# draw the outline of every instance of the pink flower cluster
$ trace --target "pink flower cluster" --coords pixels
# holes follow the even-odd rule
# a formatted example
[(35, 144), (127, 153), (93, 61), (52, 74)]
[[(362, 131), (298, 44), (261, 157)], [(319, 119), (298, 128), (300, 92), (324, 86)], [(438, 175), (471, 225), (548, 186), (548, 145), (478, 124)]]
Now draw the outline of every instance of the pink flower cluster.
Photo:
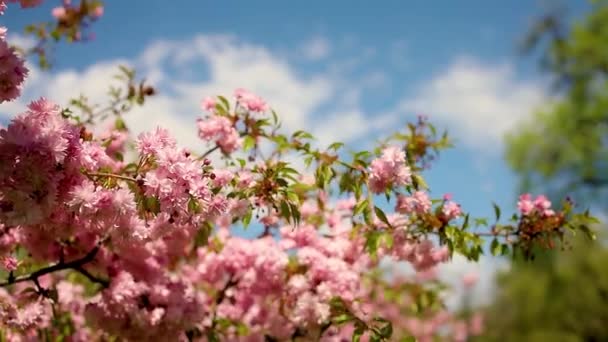
[(397, 199), (397, 203), (395, 209), (398, 212), (404, 214), (410, 214), (414, 213), (423, 214), (429, 212), (431, 209), (432, 204), (430, 199), (427, 193), (423, 191), (416, 191), (410, 196), (400, 195)]
[(242, 139), (231, 121), (227, 117), (216, 115), (212, 115), (205, 119), (198, 119), (199, 137), (207, 141), (214, 141), (221, 149), (225, 153), (231, 153), (238, 149), (242, 143)]
[(179, 280), (169, 280), (165, 283), (150, 284), (145, 282), (137, 281), (128, 272), (120, 272), (112, 281), (110, 287), (92, 299), (85, 307), (85, 317), (106, 331), (129, 340), (149, 340), (168, 341), (180, 336), (184, 337), (184, 332), (193, 327), (204, 318), (205, 299), (202, 293), (194, 291), (193, 287)]
[(460, 216), (462, 213), (460, 206), (460, 205), (455, 202), (451, 201), (445, 201), (441, 209), (444, 217), (446, 221), (449, 221)]
[(390, 252), (391, 255), (398, 260), (408, 261), (413, 266), (416, 271), (425, 271), (431, 269), (440, 263), (449, 261), (450, 255), (449, 249), (445, 246), (437, 247), (429, 240), (416, 241), (408, 238), (404, 231), (399, 231), (395, 236), (394, 246)]
[[(5, 33), (6, 29), (0, 27), (0, 103), (13, 100), (19, 96), (21, 91), (21, 87), (28, 73), (28, 69), (25, 67), (24, 60), (19, 56), (17, 54), (14, 48), (10, 47), (6, 41)], [(2, 5), (0, 5), (0, 12), (2, 9)]]
[(83, 180), (80, 170), (81, 145), (79, 139), (79, 129), (70, 125), (60, 116), (59, 107), (43, 99), (31, 103), (27, 112), (15, 117), (7, 128), (0, 130), (0, 172), (3, 176), (0, 180), (0, 217), (6, 225), (29, 225), (48, 222), (50, 216), (60, 203), (65, 203), (73, 186)]
[(372, 192), (377, 193), (382, 193), (390, 186), (397, 186), (406, 185), (411, 182), (411, 173), (410, 169), (406, 164), (406, 156), (404, 151), (400, 148), (396, 146), (390, 146), (383, 149), (381, 157), (373, 160), (370, 167), (369, 185)]
[(555, 215), (555, 211), (551, 209), (551, 203), (546, 196), (542, 195), (537, 196), (533, 201), (531, 194), (522, 194), (519, 199), (517, 206), (522, 215), (527, 216), (535, 214), (533, 213), (538, 213), (541, 215), (546, 217)]

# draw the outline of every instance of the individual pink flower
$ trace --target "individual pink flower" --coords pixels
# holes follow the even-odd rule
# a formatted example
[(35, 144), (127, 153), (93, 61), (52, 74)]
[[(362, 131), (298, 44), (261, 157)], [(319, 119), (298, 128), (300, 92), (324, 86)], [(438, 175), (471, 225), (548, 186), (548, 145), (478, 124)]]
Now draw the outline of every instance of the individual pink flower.
[(104, 13), (104, 6), (100, 5), (99, 5), (95, 7), (92, 13), (92, 17), (96, 19), (100, 18)]
[(467, 326), (465, 322), (455, 322), (453, 326), (453, 340), (457, 342), (464, 342), (467, 340), (468, 336), (468, 331)]
[(215, 111), (216, 103), (216, 99), (212, 97), (205, 97), (201, 102), (201, 108), (206, 111), (210, 112), (214, 112)]
[(4, 0), (0, 0), (0, 15), (3, 15), (5, 10), (6, 10), (7, 7)]
[(480, 313), (474, 313), (470, 320), (469, 324), (469, 328), (471, 335), (479, 335), (483, 333), (484, 327), (484, 318), (482, 314)]
[(452, 201), (448, 201), (443, 204), (442, 211), (443, 214), (448, 221), (457, 217), (461, 215), (462, 213), (460, 206), (460, 205)]
[(552, 216), (555, 214), (553, 210), (551, 210), (551, 203), (546, 196), (542, 195), (539, 195), (534, 201), (534, 207), (545, 216)]
[(51, 13), (53, 17), (54, 17), (57, 19), (63, 19), (66, 15), (66, 8), (62, 6), (60, 6), (52, 9)]
[(240, 89), (235, 90), (235, 96), (238, 103), (246, 108), (247, 110), (255, 112), (264, 112), (268, 110), (268, 107), (265, 101), (260, 97), (244, 89), (238, 88)]
[(477, 282), (479, 278), (479, 275), (475, 272), (469, 272), (464, 275), (462, 279), (463, 285), (468, 288), (470, 288), (474, 286)]
[(15, 257), (11, 256), (5, 256), (1, 258), (0, 262), (1, 262), (4, 269), (8, 271), (12, 271), (16, 270), (18, 265), (18, 261)]
[(518, 209), (521, 213), (522, 215), (526, 215), (530, 214), (533, 210), (534, 208), (534, 204), (531, 199), (531, 195), (526, 193), (521, 195), (517, 204)]

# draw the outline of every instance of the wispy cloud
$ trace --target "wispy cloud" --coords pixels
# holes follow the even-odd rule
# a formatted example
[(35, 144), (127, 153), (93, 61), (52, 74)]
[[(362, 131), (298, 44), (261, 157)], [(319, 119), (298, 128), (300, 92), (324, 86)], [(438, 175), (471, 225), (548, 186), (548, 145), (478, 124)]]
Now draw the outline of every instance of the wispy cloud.
[[(302, 75), (290, 62), (288, 58), (264, 46), (242, 41), (231, 35), (198, 35), (184, 40), (160, 40), (152, 43), (137, 57), (129, 59), (98, 61), (82, 71), (70, 70), (47, 73), (30, 64), (31, 74), (24, 87), (24, 96), (17, 101), (2, 107), (3, 115), (13, 115), (24, 109), (26, 103), (40, 96), (44, 96), (62, 105), (67, 105), (70, 99), (82, 93), (94, 103), (103, 103), (109, 85), (117, 83), (112, 76), (116, 73), (118, 65), (129, 65), (134, 67), (160, 90), (160, 94), (154, 97), (142, 108), (137, 108), (126, 116), (126, 120), (135, 133), (163, 125), (172, 131), (180, 142), (196, 150), (201, 143), (197, 138), (193, 123), (202, 114), (197, 105), (203, 97), (222, 94), (229, 96), (235, 88), (243, 87), (255, 92), (265, 98), (281, 116), (285, 128), (289, 131), (304, 129), (317, 133), (325, 143), (339, 139), (348, 141), (364, 134), (374, 127), (364, 123), (364, 115), (357, 106), (360, 92), (356, 89), (376, 85), (383, 80), (380, 74), (371, 74), (369, 80), (351, 88), (352, 92), (338, 92), (345, 79), (336, 72), (331, 72)], [(337, 104), (348, 103), (349, 115), (339, 117)], [(330, 121), (317, 119), (328, 115), (337, 119)], [(346, 127), (338, 119), (354, 120)], [(331, 134), (332, 127), (338, 134)], [(323, 105), (324, 111), (318, 111)]]
[(326, 58), (330, 55), (332, 48), (330, 41), (326, 38), (322, 36), (316, 36), (303, 43), (298, 50), (305, 59), (312, 61), (318, 61)]
[(488, 64), (470, 57), (457, 58), (448, 68), (422, 84), (415, 93), (405, 97), (399, 106), (404, 110), (430, 114), (433, 120), (443, 122), (459, 141), (476, 150), (491, 152), (498, 150), (501, 146), (504, 134), (511, 129), (522, 119), (528, 116), (538, 106), (548, 99), (542, 83), (517, 79), (513, 67), (508, 64)]

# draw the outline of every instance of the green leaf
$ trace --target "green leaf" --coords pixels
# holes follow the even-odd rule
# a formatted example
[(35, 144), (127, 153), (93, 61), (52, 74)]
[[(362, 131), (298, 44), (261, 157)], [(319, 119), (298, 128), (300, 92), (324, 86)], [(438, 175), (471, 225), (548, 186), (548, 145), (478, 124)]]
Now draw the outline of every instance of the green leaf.
[(188, 202), (188, 211), (195, 214), (200, 212), (200, 205), (197, 199), (191, 196)]
[(375, 206), (374, 205), (374, 210), (377, 217), (384, 223), (391, 228), (392, 228), (392, 226), (389, 222), (385, 214), (379, 207)]
[(290, 207), (288, 202), (286, 201), (281, 201), (280, 204), (280, 211), (281, 215), (289, 221), (291, 217)]
[(360, 325), (358, 325), (353, 333), (352, 340), (352, 342), (360, 342), (360, 340), (365, 330), (364, 326)]
[(157, 214), (160, 212), (160, 202), (158, 198), (151, 196), (153, 197), (146, 197), (144, 200), (144, 208), (148, 211)]
[(369, 203), (368, 199), (364, 199), (364, 200), (358, 203), (354, 208), (353, 212), (353, 216), (357, 215), (363, 212), (363, 211), (367, 206), (368, 208)]
[(218, 96), (218, 98), (222, 104), (225, 110), (228, 111), (230, 110), (230, 106), (229, 102), (226, 98), (222, 96)]
[(428, 190), (429, 188), (427, 184), (423, 178), (419, 175), (414, 174), (413, 176), (412, 174), (412, 180), (414, 187), (418, 190), (422, 189), (423, 190)]
[(243, 222), (244, 228), (247, 228), (249, 225), (251, 221), (252, 217), (252, 211), (250, 207), (247, 212), (243, 218), (242, 220)]
[(302, 130), (298, 130), (300, 131), (297, 131), (292, 134), (292, 138), (307, 139), (314, 139), (314, 137), (309, 133)]
[(115, 129), (119, 131), (124, 131), (128, 128), (127, 127), (123, 119), (119, 117), (115, 121)]
[(491, 244), (491, 251), (492, 255), (496, 256), (500, 254), (501, 252), (501, 248), (500, 244), (496, 238), (494, 238)]
[(461, 227), (462, 230), (466, 230), (468, 226), (469, 222), (469, 216), (468, 212), (465, 216), (464, 222), (463, 223)]
[(244, 139), (243, 144), (243, 150), (246, 151), (250, 150), (252, 148), (256, 145), (256, 143), (255, 139), (251, 136), (247, 135)]
[(273, 121), (275, 125), (278, 124), (278, 116), (274, 110), (272, 110)]
[(379, 244), (380, 238), (382, 235), (382, 233), (377, 231), (371, 231), (366, 234), (366, 238), (365, 249), (372, 255), (376, 255)]
[(334, 149), (332, 150), (336, 151), (342, 147), (344, 146), (344, 144), (340, 142), (335, 142), (331, 144), (328, 148), (328, 150), (330, 149)]
[(344, 313), (333, 318), (333, 322), (338, 325), (341, 324), (351, 321), (353, 318), (352, 314)]
[(498, 221), (500, 220), (501, 212), (500, 208), (497, 204), (493, 202), (492, 204), (494, 209), (496, 221)]
[(212, 232), (213, 228), (208, 222), (206, 222), (201, 225), (195, 236), (195, 240), (194, 242), (196, 247), (206, 246), (208, 242), (208, 240)]

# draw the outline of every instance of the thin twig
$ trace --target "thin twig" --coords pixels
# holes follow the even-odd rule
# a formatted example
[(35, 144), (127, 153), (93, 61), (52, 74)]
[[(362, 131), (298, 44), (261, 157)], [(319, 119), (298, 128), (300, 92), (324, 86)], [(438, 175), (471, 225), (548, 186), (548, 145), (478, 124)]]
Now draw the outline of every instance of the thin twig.
[(110, 173), (98, 172), (88, 172), (87, 174), (88, 176), (99, 177), (107, 177), (119, 179), (136, 183), (137, 181), (136, 179), (128, 176), (119, 175)]

